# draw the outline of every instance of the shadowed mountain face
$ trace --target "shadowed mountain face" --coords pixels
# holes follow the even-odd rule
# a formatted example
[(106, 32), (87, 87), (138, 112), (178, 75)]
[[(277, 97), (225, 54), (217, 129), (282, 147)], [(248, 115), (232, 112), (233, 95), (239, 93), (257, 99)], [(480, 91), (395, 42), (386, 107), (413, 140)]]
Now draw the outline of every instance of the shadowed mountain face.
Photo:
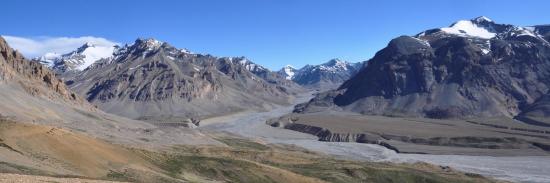
[(284, 104), (288, 102), (294, 89), (292, 85), (283, 85), (275, 84), (280, 80), (268, 80), (270, 71), (260, 72), (257, 66), (243, 57), (235, 58), (218, 58), (210, 55), (194, 54), (189, 51), (175, 48), (166, 43), (151, 39), (138, 39), (133, 45), (125, 46), (115, 50), (112, 57), (100, 60), (67, 81), (70, 87), (76, 91), (103, 110), (112, 113), (131, 118), (152, 118), (166, 120), (182, 117), (216, 115), (250, 109), (264, 109), (275, 104)]
[(523, 121), (530, 124), (545, 126), (550, 127), (550, 94), (547, 94), (542, 97), (538, 99), (532, 104), (526, 107), (522, 112), (522, 113), (517, 116), (516, 115), (516, 119)]
[(403, 36), (394, 39), (371, 59), (366, 67), (336, 90), (320, 95), (309, 103), (298, 106), (297, 111), (307, 111), (315, 106), (329, 106), (334, 104), (346, 110), (369, 114), (397, 115), (439, 118), (456, 118), (502, 116), (516, 116), (548, 92), (550, 85), (550, 47), (548, 33), (548, 26), (518, 27), (513, 25), (497, 24), (484, 17), (471, 20), (460, 21), (446, 28), (428, 30), (413, 37)]

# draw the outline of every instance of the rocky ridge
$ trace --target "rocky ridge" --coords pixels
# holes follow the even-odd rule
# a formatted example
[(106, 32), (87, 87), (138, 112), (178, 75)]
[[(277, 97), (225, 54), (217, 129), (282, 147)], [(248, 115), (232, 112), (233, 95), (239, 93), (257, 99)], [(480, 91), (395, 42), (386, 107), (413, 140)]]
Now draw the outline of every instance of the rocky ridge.
[(62, 80), (58, 79), (54, 73), (41, 64), (27, 60), (18, 52), (9, 47), (5, 40), (0, 37), (0, 82), (7, 84), (19, 84), (28, 93), (34, 96), (38, 96), (53, 99), (60, 99), (66, 102), (74, 103), (82, 105), (86, 104), (83, 99), (68, 89)]

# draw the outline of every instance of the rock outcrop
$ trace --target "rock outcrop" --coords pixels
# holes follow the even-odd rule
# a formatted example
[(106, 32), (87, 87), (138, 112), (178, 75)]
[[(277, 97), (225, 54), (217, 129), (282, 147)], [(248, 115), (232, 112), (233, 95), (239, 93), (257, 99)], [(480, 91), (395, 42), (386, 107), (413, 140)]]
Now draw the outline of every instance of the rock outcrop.
[(20, 53), (10, 48), (4, 39), (0, 37), (0, 80), (4, 85), (11, 84), (17, 84), (25, 90), (29, 94), (36, 96), (43, 97), (55, 100), (60, 99), (66, 102), (74, 103), (80, 105), (87, 104), (84, 100), (68, 89), (62, 80), (58, 79), (54, 73), (46, 67), (39, 63), (26, 60)]
[[(381, 131), (357, 131), (351, 132), (337, 128), (341, 130), (332, 131), (336, 128), (326, 128), (309, 124), (302, 119), (298, 121), (300, 115), (291, 115), (269, 120), (265, 123), (272, 126), (292, 130), (317, 136), (320, 141), (335, 142), (350, 142), (374, 144), (380, 145), (397, 152), (408, 153), (408, 151), (399, 149), (403, 147), (407, 148), (407, 144), (414, 145), (423, 145), (435, 147), (439, 146), (442, 147), (465, 148), (510, 150), (525, 149), (539, 149), (550, 153), (549, 144), (539, 141), (540, 139), (535, 140), (521, 137), (505, 136), (500, 136), (494, 137), (481, 135), (477, 136), (466, 135), (460, 136), (437, 136), (423, 135), (419, 136), (403, 134), (393, 134)], [(542, 139), (547, 139), (543, 131), (536, 131), (540, 132)], [(516, 128), (511, 129), (516, 131)], [(423, 153), (421, 152), (413, 152), (416, 153)]]

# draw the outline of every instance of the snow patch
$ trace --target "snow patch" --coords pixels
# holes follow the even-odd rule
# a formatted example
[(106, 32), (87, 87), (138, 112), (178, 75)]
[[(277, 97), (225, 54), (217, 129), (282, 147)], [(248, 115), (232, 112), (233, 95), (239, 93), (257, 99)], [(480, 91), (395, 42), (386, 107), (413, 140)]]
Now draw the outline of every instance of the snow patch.
[(147, 49), (147, 50), (151, 51), (160, 47), (163, 43), (163, 42), (153, 39), (149, 39), (145, 40), (145, 45)]
[(46, 53), (46, 54), (36, 59), (40, 61), (40, 62), (48, 67), (53, 67), (56, 61), (57, 60), (61, 59), (62, 55), (57, 53)]
[(517, 36), (529, 36), (537, 38), (538, 37), (534, 32), (534, 31), (527, 28), (522, 27), (518, 27), (518, 32)]
[(425, 31), (419, 34), (418, 35), (417, 37), (422, 37), (426, 35), (426, 32)]
[(237, 59), (239, 64), (245, 67), (245, 69), (252, 72), (256, 72), (269, 71), (268, 69), (263, 67), (264, 66), (258, 65), (243, 57), (233, 58), (234, 57), (229, 57), (230, 61), (232, 61), (235, 59)]
[(347, 61), (342, 61), (338, 59), (334, 59), (328, 62), (314, 67), (311, 71), (319, 70), (324, 71), (335, 73), (336, 72), (347, 71), (350, 63), (346, 62)]
[(424, 45), (428, 47), (431, 47), (430, 43), (428, 41), (420, 39), (416, 37), (411, 37), (418, 41)]
[(86, 48), (81, 54), (84, 56), (81, 63), (75, 68), (78, 70), (83, 70), (94, 63), (95, 62), (101, 59), (110, 57), (113, 53), (115, 47), (108, 47), (93, 46)]
[(288, 65), (284, 67), (284, 72), (286, 75), (285, 79), (290, 80), (292, 79), (295, 74), (294, 70), (296, 70), (290, 65)]
[(478, 45), (481, 49), (481, 50), (484, 55), (488, 54), (491, 50), (490, 51), (491, 47), (491, 42), (490, 40), (486, 40), (484, 44)]
[(179, 52), (189, 54), (194, 54), (194, 53), (186, 49), (180, 49)]
[(483, 21), (488, 22), (494, 22), (492, 20), (485, 16), (480, 16), (482, 17), (475, 18), (474, 21), (479, 22), (485, 22)]

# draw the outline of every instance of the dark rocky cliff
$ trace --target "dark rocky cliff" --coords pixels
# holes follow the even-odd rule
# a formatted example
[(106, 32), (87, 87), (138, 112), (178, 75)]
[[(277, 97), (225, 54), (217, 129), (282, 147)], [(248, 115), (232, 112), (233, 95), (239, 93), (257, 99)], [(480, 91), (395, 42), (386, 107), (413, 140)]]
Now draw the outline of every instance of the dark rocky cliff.
[[(478, 18), (468, 21), (461, 21), (461, 24), (466, 24), (487, 32), (490, 37), (480, 37), (462, 32), (455, 33), (446, 29), (435, 29), (426, 31), (414, 36), (403, 36), (393, 39), (386, 48), (379, 51), (368, 63), (366, 67), (336, 90), (320, 95), (308, 103), (297, 107), (297, 112), (305, 112), (319, 106), (330, 106), (366, 114), (389, 115), (440, 118), (458, 118), (504, 116), (513, 117), (521, 113), (547, 93), (550, 87), (550, 45), (548, 41), (548, 26), (520, 27), (504, 24), (499, 24)], [(461, 27), (450, 27), (454, 30)]]

